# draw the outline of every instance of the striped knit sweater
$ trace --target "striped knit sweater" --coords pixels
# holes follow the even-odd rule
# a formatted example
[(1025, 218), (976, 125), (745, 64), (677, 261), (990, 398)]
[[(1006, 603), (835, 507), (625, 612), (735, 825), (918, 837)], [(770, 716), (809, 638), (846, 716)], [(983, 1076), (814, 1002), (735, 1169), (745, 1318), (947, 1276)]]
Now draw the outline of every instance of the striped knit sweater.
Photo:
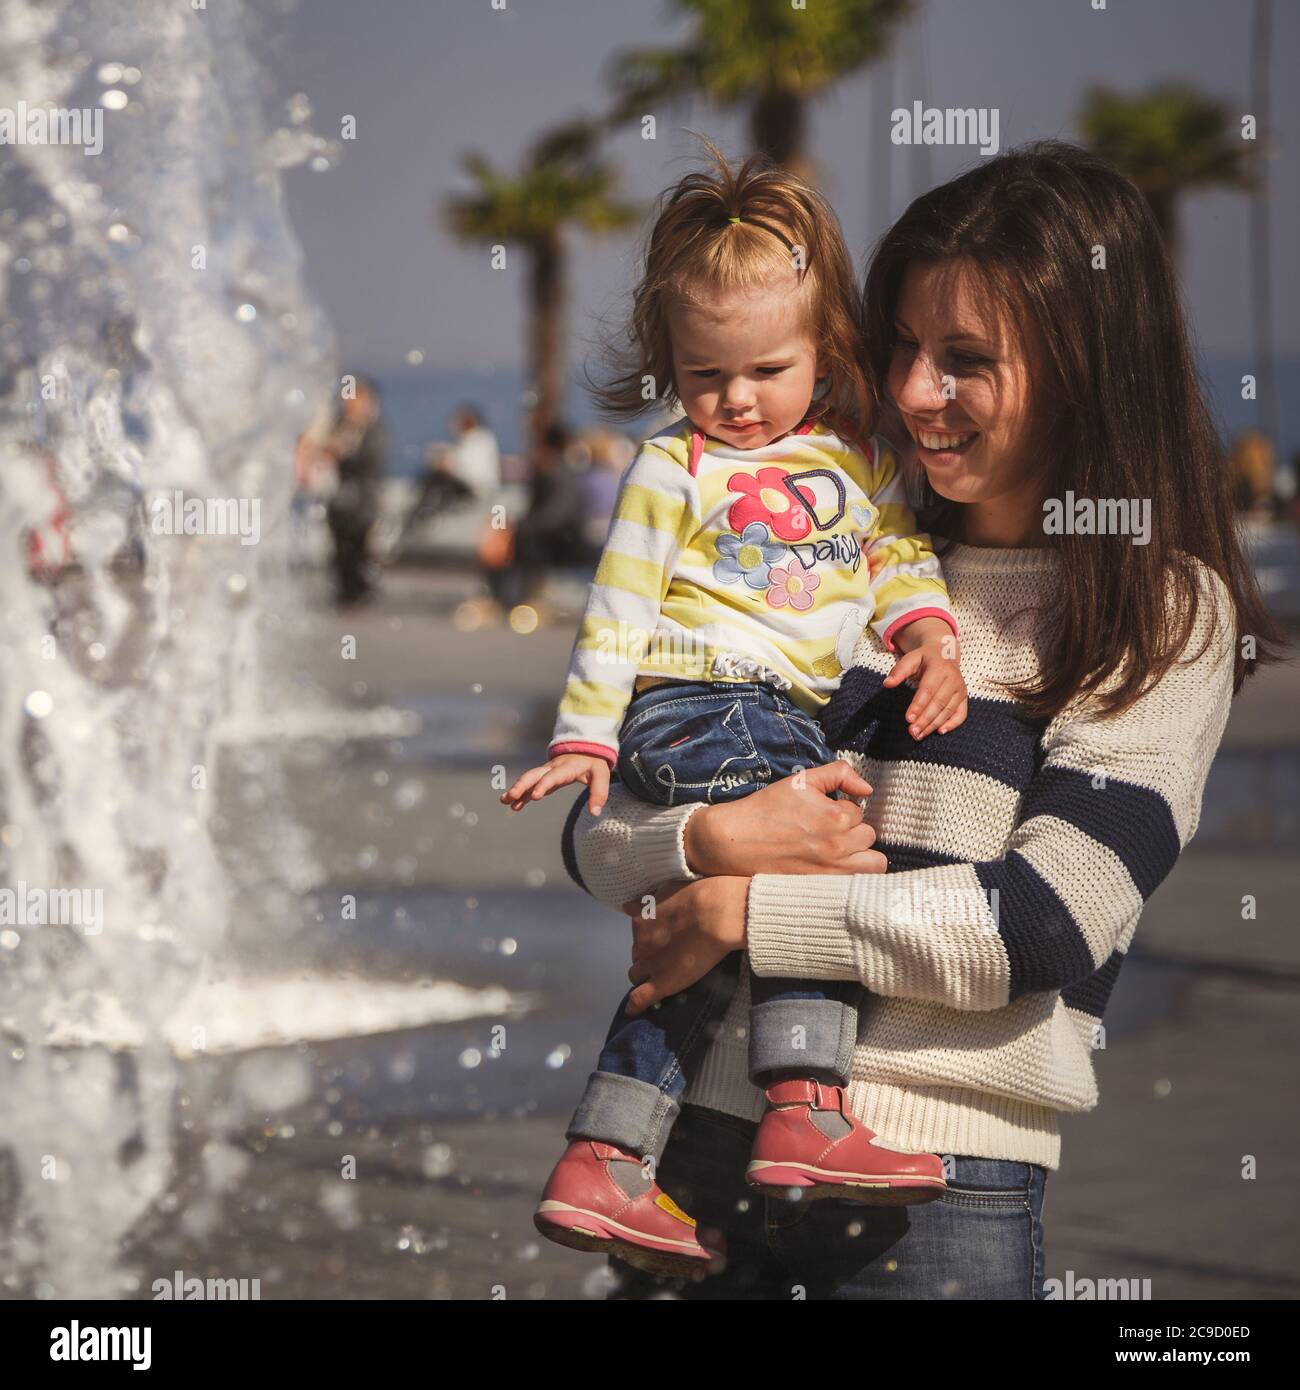
[[(907, 733), (903, 714), (912, 692), (881, 686), (892, 661), (874, 632), (864, 632), (842, 685), (821, 716), (830, 742), (875, 788), (864, 809), (890, 865), (884, 876), (757, 875), (750, 883), (747, 966), (761, 975), (857, 980), (867, 988), (848, 1093), (853, 1110), (889, 1141), (914, 1149), (1059, 1166), (1058, 1112), (1088, 1111), (1099, 1100), (1090, 1051), (1142, 909), (1196, 829), (1204, 784), (1229, 712), (1234, 636), (1225, 586), (1202, 568), (1200, 617), (1183, 660), (1129, 710), (1105, 719), (1083, 701), (1046, 723), (1024, 718), (1000, 686), (1033, 676), (1053, 609), (1056, 558), (1050, 551), (951, 547), (942, 555), (954, 611), (963, 633), (962, 668), (971, 693), (969, 720), (958, 730), (915, 743)], [(579, 885), (614, 907), (668, 882), (693, 878), (683, 852), (683, 831), (696, 806), (652, 808), (618, 787), (597, 820), (578, 801), (565, 828), (565, 860)], [(762, 1096), (747, 1077), (748, 974), (718, 1035), (698, 1062), (685, 1101), (749, 1118), (762, 1115)]]
[(867, 622), (890, 647), (895, 631), (922, 616), (937, 616), (952, 624), (946, 588), (928, 536), (918, 535), (894, 453), (882, 440), (854, 441), (813, 420), (768, 445), (745, 450), (705, 436), (687, 421), (646, 443), (623, 477), (606, 543), (577, 635), (549, 754), (586, 753), (616, 763), (619, 729), (638, 675), (683, 680), (761, 680), (780, 688), (810, 713), (817, 713), (835, 689)]

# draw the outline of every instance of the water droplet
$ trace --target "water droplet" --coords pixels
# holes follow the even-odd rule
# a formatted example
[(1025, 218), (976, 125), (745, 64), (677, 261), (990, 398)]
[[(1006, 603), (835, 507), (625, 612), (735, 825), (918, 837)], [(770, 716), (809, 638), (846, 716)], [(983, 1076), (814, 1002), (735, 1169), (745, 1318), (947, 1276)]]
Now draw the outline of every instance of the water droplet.
[(111, 62), (101, 65), (96, 74), (97, 80), (109, 86), (115, 85), (123, 79), (124, 68), (120, 63)]
[(528, 886), (533, 887), (539, 887), (544, 885), (546, 881), (546, 872), (540, 868), (532, 868), (527, 871), (525, 875), (525, 881)]
[(412, 809), (423, 801), (425, 794), (423, 783), (413, 779), (408, 779), (400, 784), (394, 793), (394, 800), (398, 807), (405, 810)]
[(1155, 1082), (1154, 1090), (1155, 1094), (1158, 1098), (1165, 1098), (1172, 1092), (1172, 1083), (1167, 1079), (1161, 1079)]
[(418, 349), (410, 349), (406, 355), (406, 361), (411, 365), (420, 365), (424, 359), (424, 355), (422, 351)]
[(113, 88), (102, 93), (99, 100), (102, 107), (107, 110), (122, 110), (128, 105), (129, 99), (127, 93), (119, 89)]
[(545, 1065), (549, 1068), (555, 1070), (561, 1069), (571, 1055), (571, 1050), (568, 1044), (560, 1044), (549, 1053), (545, 1060)]
[(29, 693), (24, 703), (24, 708), (28, 715), (35, 719), (43, 719), (51, 713), (54, 707), (53, 699), (48, 693), (42, 690), (35, 690)]
[(507, 956), (511, 956), (515, 954), (518, 948), (518, 942), (513, 938), (507, 937), (502, 939), (499, 945), (500, 954)]
[(475, 1048), (468, 1048), (462, 1051), (458, 1059), (460, 1065), (467, 1069), (477, 1068), (483, 1060), (481, 1052)]
[(240, 305), (236, 311), (235, 316), (238, 321), (245, 323), (251, 322), (255, 320), (257, 316), (257, 311), (255, 306), (249, 303), (245, 303)]
[(451, 1147), (443, 1142), (428, 1146), (423, 1152), (421, 1165), (424, 1176), (431, 1178), (439, 1178), (447, 1175), (454, 1170), (454, 1159)]

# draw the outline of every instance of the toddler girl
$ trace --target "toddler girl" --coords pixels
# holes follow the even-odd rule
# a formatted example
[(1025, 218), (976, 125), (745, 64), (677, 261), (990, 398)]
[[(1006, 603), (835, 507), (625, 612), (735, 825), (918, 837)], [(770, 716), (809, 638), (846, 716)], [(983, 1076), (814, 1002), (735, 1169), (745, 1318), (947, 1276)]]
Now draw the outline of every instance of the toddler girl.
[[(547, 764), (525, 773), (500, 799), (515, 810), (567, 784), (584, 782), (592, 815), (606, 801), (612, 768), (632, 794), (664, 806), (735, 799), (787, 775), (834, 760), (816, 717), (836, 685), (866, 624), (900, 657), (886, 684), (917, 676), (921, 687), (908, 715), (914, 738), (957, 727), (967, 710), (946, 588), (927, 536), (917, 534), (893, 455), (883, 441), (860, 434), (868, 393), (857, 355), (857, 289), (838, 223), (821, 196), (791, 175), (752, 159), (734, 172), (718, 157), (715, 171), (690, 175), (668, 193), (652, 232), (632, 320), (633, 368), (602, 393), (608, 408), (635, 416), (656, 391), (681, 405), (686, 418), (644, 445), (626, 472), (577, 638)], [(620, 1007), (534, 1219), (543, 1235), (575, 1248), (604, 1251), (662, 1275), (701, 1275), (709, 1258), (691, 1220), (658, 1186), (653, 1175), (685, 1088), (691, 1051), (725, 1010), (737, 982), (738, 954), (662, 1005), (633, 1017)], [(746, 1180), (758, 1189), (871, 1203), (913, 1203), (936, 1198), (945, 1187), (938, 1157), (889, 1148), (848, 1109), (843, 1090), (857, 1033), (857, 983), (753, 976), (749, 1071), (769, 1105), (756, 1138)]]

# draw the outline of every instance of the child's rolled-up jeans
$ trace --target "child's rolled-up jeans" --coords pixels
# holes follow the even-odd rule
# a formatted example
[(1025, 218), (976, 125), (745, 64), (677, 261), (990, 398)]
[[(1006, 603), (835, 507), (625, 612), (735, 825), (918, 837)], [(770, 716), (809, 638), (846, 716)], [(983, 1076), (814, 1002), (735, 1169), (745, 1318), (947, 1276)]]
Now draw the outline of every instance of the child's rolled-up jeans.
[[(748, 682), (673, 682), (637, 692), (629, 706), (620, 735), (619, 779), (638, 798), (662, 805), (735, 800), (787, 776), (834, 760), (817, 721), (770, 686)], [(738, 986), (739, 952), (730, 955), (699, 981), (637, 1017), (627, 1016), (625, 996), (565, 1137), (596, 1139), (641, 1155), (660, 1157), (689, 1079), (689, 1064), (710, 1041)], [(857, 982), (753, 976), (751, 980), (749, 1075), (760, 1086), (773, 1074), (829, 1074), (845, 1085), (857, 1034), (857, 1008), (863, 992)]]

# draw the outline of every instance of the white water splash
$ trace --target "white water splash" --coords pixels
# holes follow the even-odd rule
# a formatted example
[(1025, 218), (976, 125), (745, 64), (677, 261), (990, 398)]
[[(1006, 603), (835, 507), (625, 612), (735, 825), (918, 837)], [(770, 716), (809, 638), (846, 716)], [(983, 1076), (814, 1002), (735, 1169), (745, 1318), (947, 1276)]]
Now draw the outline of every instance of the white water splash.
[[(301, 288), (299, 255), (283, 209), (277, 169), (312, 140), (267, 131), (242, 6), (231, 0), (198, 9), (164, 0), (9, 0), (0, 10), (0, 107), (104, 108), (102, 153), (67, 145), (0, 145), (0, 585), (5, 596), (0, 674), (0, 882), (103, 890), (104, 926), (97, 936), (51, 925), (7, 933), (0, 957), (0, 1268), (12, 1292), (39, 1278), (52, 1296), (106, 1297), (121, 1292), (120, 1243), (169, 1184), (178, 1074), (170, 1029), (222, 945), (235, 903), (211, 833), (221, 724), (254, 719), (260, 694), (257, 615), (283, 568), (294, 441), (330, 382), (331, 336)], [(155, 536), (149, 524), (149, 497), (177, 489), (196, 497), (260, 499), (261, 543), (245, 547), (229, 536)], [(46, 1020), (88, 996), (109, 1001), (136, 1041), (128, 1059), (99, 1048), (63, 1052), (44, 1045)], [(186, 1015), (191, 1028), (214, 1023), (197, 1004)]]

